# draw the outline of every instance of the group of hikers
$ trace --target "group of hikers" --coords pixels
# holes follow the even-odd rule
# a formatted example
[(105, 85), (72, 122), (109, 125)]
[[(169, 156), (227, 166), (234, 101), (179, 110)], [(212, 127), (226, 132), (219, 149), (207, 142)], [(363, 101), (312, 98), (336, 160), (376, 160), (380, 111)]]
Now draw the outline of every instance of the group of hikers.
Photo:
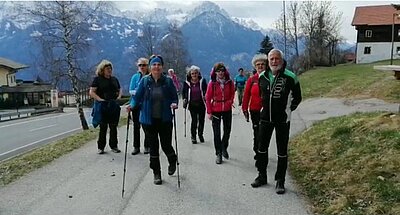
[[(238, 70), (239, 74), (232, 80), (228, 68), (221, 62), (215, 63), (211, 71), (209, 83), (202, 75), (198, 66), (193, 65), (187, 69), (186, 78), (181, 87), (174, 71), (170, 69), (167, 74), (163, 72), (164, 61), (160, 55), (153, 55), (148, 59), (140, 57), (137, 61), (138, 71), (132, 76), (129, 89), (131, 97), (127, 110), (133, 120), (133, 148), (132, 155), (140, 154), (140, 126), (144, 131), (144, 154), (150, 154), (150, 167), (153, 171), (154, 177), (154, 184), (162, 184), (159, 150), (160, 144), (169, 162), (168, 174), (173, 175), (177, 168), (177, 156), (172, 144), (173, 123), (175, 111), (178, 107), (178, 92), (182, 94), (183, 108), (190, 111), (191, 119), (190, 133), (192, 143), (197, 144), (197, 137), (200, 142), (204, 143), (204, 125), (206, 116), (212, 123), (213, 137), (216, 159), (216, 164), (222, 164), (224, 159), (229, 159), (228, 149), (232, 123), (232, 109), (234, 105), (235, 91), (238, 95), (239, 105), (247, 122), (251, 119), (253, 131), (253, 146), (255, 165), (258, 171), (258, 175), (250, 185), (255, 188), (267, 184), (268, 149), (273, 131), (275, 130), (278, 160), (277, 168), (275, 176), (276, 186), (276, 193), (281, 194), (285, 193), (284, 185), (288, 160), (288, 147), (291, 112), (295, 110), (301, 101), (301, 94), (300, 85), (295, 74), (286, 69), (286, 63), (283, 58), (283, 53), (278, 49), (273, 49), (267, 54), (256, 54), (251, 61), (254, 71), (253, 75), (247, 79), (242, 68)], [(122, 92), (118, 79), (112, 75), (112, 66), (111, 62), (104, 60), (97, 66), (96, 75), (90, 89), (90, 96), (95, 99), (94, 112), (101, 115), (98, 143), (98, 153), (103, 155), (106, 144), (107, 127), (110, 129), (109, 144), (112, 151), (116, 153), (120, 152), (117, 146), (117, 127), (120, 109), (115, 100), (121, 97)]]

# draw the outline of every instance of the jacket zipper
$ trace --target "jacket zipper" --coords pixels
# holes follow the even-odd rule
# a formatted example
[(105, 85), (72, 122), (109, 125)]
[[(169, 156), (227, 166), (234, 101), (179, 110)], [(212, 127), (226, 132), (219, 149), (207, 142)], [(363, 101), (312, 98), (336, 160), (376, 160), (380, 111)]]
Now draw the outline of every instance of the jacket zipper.
[[(279, 73), (274, 77), (274, 81), (272, 83), (272, 87), (271, 84), (270, 79), (269, 81), (270, 83), (269, 82), (270, 86), (270, 97), (269, 108), (270, 122), (272, 122), (272, 96), (274, 88), (275, 85), (278, 78)], [(269, 74), (268, 75), (269, 77)]]

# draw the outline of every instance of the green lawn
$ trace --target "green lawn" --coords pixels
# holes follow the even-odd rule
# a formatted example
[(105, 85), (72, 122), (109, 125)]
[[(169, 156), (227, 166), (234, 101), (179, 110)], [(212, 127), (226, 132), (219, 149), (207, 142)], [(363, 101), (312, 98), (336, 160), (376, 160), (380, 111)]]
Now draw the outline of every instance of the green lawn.
[[(300, 81), (304, 98), (321, 97), (341, 97), (370, 98), (372, 97), (382, 99), (389, 102), (400, 103), (400, 80), (395, 80), (393, 72), (385, 72), (372, 70), (374, 65), (386, 65), (390, 63), (387, 61), (371, 64), (353, 64), (339, 65), (335, 67), (329, 67), (319, 68), (306, 72), (299, 76)], [(393, 62), (398, 65), (400, 65), (400, 59)]]
[[(302, 191), (311, 202), (313, 211), (317, 214), (331, 215), (338, 214), (351, 215), (380, 214), (391, 215), (400, 214), (400, 113), (359, 113), (348, 116), (333, 118), (317, 123), (308, 130), (291, 140), (289, 161), (290, 171)], [(319, 68), (305, 73), (299, 76), (304, 98), (323, 97), (349, 98), (353, 99), (366, 98), (378, 98), (393, 103), (400, 103), (400, 81), (395, 79), (392, 72), (373, 71), (373, 65), (389, 65), (388, 61), (371, 64), (350, 64), (327, 68)], [(400, 61), (396, 59), (395, 64), (400, 65)]]
[(317, 123), (310, 129), (293, 139), (290, 144), (290, 171), (304, 193), (312, 203), (314, 212), (327, 215), (340, 214), (353, 215), (380, 214), (391, 215), (400, 214), (400, 115), (387, 113), (359, 113), (348, 116), (333, 118)]

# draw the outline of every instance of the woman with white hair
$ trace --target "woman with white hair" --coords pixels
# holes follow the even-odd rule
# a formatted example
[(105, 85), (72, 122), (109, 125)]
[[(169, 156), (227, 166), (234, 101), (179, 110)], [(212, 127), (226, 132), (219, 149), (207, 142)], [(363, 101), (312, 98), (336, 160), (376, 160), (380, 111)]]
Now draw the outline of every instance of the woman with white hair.
[[(262, 103), (259, 91), (258, 82), (259, 76), (262, 72), (266, 70), (267, 66), (267, 55), (263, 54), (256, 54), (252, 60), (252, 64), (255, 69), (256, 73), (247, 81), (244, 91), (242, 107), (242, 110), (247, 122), (249, 121), (249, 117), (251, 118), (253, 130), (253, 150), (255, 154), (257, 154), (258, 144), (258, 134), (260, 118), (260, 111), (262, 107)], [(256, 158), (256, 156), (253, 157)]]
[(203, 135), (205, 118), (206, 107), (205, 102), (205, 96), (207, 88), (207, 83), (205, 79), (206, 78), (202, 78), (199, 67), (192, 65), (187, 71), (186, 80), (183, 85), (182, 95), (183, 101), (183, 108), (188, 108), (190, 112), (192, 121), (191, 124), (191, 140), (193, 144), (197, 143), (196, 134), (197, 128), (198, 130), (199, 141), (203, 143), (204, 139)]
[(177, 93), (179, 93), (181, 89), (181, 84), (177, 75), (176, 76), (176, 71), (175, 73), (174, 69), (169, 69), (168, 71), (168, 75), (173, 81), (173, 83), (176, 89)]

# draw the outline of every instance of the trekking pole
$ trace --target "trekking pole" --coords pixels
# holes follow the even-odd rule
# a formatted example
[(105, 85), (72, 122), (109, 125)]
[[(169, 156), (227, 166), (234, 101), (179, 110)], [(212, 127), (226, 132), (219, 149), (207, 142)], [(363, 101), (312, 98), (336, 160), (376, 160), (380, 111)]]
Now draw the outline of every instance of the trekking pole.
[(131, 116), (131, 112), (128, 112), (127, 126), (126, 137), (125, 153), (124, 164), (123, 176), (122, 191), (122, 199), (124, 196), (125, 181), (126, 171), (126, 167), (127, 155), (128, 139), (129, 131), (129, 127)]
[(184, 116), (184, 137), (186, 137), (186, 113), (187, 109), (185, 107)]
[[(180, 180), (179, 163), (178, 148), (177, 141), (176, 120), (175, 109), (173, 109), (173, 118), (174, 128), (175, 144), (177, 160), (176, 163), (177, 161), (177, 176), (178, 184), (178, 188), (180, 188)], [(186, 114), (185, 115), (186, 117)], [(186, 123), (185, 124), (186, 126)]]

